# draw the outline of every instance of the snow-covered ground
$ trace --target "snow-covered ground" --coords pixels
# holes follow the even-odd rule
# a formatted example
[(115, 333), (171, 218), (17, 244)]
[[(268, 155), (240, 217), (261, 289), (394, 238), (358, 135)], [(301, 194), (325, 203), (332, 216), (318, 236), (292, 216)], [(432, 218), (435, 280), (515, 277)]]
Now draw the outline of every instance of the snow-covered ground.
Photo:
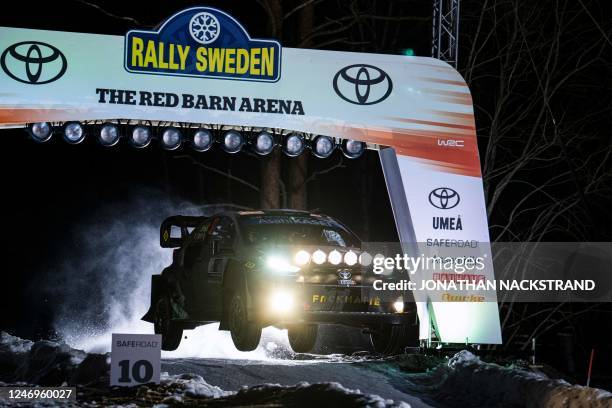
[[(213, 359), (164, 359), (161, 383), (125, 389), (108, 387), (109, 354), (89, 354), (60, 343), (46, 341), (30, 342), (2, 332), (0, 336), (0, 386), (11, 384), (51, 386), (77, 385), (79, 406), (243, 406), (247, 405), (268, 406), (317, 406), (396, 407), (424, 406), (447, 407), (461, 406), (482, 407), (612, 407), (612, 394), (606, 391), (569, 384), (561, 380), (550, 379), (543, 374), (521, 366), (504, 367), (482, 361), (467, 350), (461, 351), (448, 360), (438, 359), (417, 355), (408, 355), (387, 359), (332, 357), (294, 355), (292, 360), (282, 363), (269, 360), (244, 363), (235, 360)], [(9, 406), (8, 401), (0, 399), (0, 406)]]

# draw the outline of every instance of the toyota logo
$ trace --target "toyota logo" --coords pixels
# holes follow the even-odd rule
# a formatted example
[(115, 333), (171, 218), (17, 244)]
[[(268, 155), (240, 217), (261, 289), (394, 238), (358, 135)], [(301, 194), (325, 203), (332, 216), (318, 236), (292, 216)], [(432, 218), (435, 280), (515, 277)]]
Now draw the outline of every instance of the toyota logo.
[(454, 190), (450, 188), (445, 187), (441, 187), (435, 189), (430, 192), (429, 197), (429, 201), (431, 205), (439, 209), (451, 209), (457, 206), (460, 201), (460, 197), (458, 193)]
[(361, 105), (370, 105), (378, 103), (384, 100), (391, 94), (393, 87), (391, 79), (388, 74), (379, 68), (371, 65), (363, 64), (356, 64), (347, 66), (338, 71), (334, 77), (333, 82), (334, 89), (338, 96), (350, 103)]
[(27, 41), (14, 44), (8, 47), (2, 54), (0, 58), (0, 64), (5, 73), (14, 80), (24, 83), (37, 85), (50, 83), (58, 79), (66, 72), (67, 66), (67, 62), (66, 58), (60, 50), (53, 46), (48, 44), (36, 41)]
[(347, 280), (351, 278), (352, 275), (350, 271), (348, 270), (342, 270), (338, 272), (338, 274), (339, 278), (343, 280)]

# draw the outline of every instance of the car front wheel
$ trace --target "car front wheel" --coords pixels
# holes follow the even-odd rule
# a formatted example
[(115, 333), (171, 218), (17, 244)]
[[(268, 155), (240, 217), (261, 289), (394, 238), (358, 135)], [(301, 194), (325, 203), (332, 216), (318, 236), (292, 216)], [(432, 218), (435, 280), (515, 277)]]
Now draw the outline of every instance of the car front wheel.
[(301, 325), (293, 325), (288, 328), (288, 335), (289, 343), (294, 352), (301, 353), (307, 353), (312, 350), (316, 342), (318, 331), (318, 325), (306, 324)]
[(255, 349), (259, 343), (261, 337), (262, 327), (253, 322), (249, 322), (248, 318), (246, 302), (243, 296), (239, 293), (233, 293), (229, 301), (228, 320), (228, 324), (234, 346), (240, 351), (251, 351)]
[(171, 321), (171, 308), (170, 301), (167, 296), (163, 296), (157, 301), (156, 308), (156, 314), (154, 326), (154, 330), (155, 334), (160, 334), (162, 337), (162, 344), (161, 346), (162, 350), (172, 351), (177, 349), (181, 340), (183, 332), (182, 328)]

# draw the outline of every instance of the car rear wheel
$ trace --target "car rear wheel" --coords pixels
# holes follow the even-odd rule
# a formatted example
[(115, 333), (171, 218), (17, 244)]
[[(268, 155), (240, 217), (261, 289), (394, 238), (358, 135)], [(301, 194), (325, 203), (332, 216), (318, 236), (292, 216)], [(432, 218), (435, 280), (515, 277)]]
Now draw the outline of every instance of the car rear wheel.
[(175, 323), (171, 321), (171, 308), (170, 301), (167, 296), (163, 296), (157, 301), (156, 308), (156, 314), (154, 326), (154, 330), (155, 334), (160, 334), (162, 337), (162, 344), (161, 346), (162, 350), (172, 351), (177, 349), (181, 340), (183, 332), (182, 328)]
[(288, 335), (289, 343), (294, 352), (301, 353), (307, 353), (311, 351), (316, 343), (318, 331), (318, 325), (305, 324), (301, 325), (293, 325), (288, 328)]
[(372, 331), (370, 335), (371, 342), (375, 352), (386, 355), (391, 355), (403, 353), (406, 346), (410, 345), (412, 331), (409, 325), (403, 324), (398, 325), (384, 324), (376, 330)]
[(259, 343), (261, 336), (262, 328), (257, 324), (248, 320), (247, 308), (245, 298), (239, 293), (233, 293), (229, 301), (228, 320), (228, 324), (234, 346), (240, 351), (251, 351), (255, 349)]

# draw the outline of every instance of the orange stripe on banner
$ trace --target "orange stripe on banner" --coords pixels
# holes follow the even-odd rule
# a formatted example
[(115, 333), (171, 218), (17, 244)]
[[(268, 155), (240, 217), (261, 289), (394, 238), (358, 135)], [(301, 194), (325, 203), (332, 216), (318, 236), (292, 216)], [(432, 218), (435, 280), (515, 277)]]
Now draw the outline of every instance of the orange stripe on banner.
[(455, 122), (457, 121), (461, 121), (466, 124), (474, 125), (474, 117), (473, 113), (460, 113), (444, 111), (435, 110), (431, 110), (431, 112), (441, 117), (450, 119)]
[(467, 87), (466, 83), (464, 81), (452, 80), (436, 78), (426, 77), (421, 77), (417, 79), (419, 79), (425, 81), (423, 82), (428, 82), (444, 84), (451, 85), (466, 87)]
[[(417, 130), (395, 129), (362, 129), (354, 128), (347, 132), (357, 139), (372, 143), (393, 147), (398, 154), (413, 157), (418, 161), (438, 171), (476, 177), (481, 177), (481, 172), (475, 133), (468, 135), (459, 135), (455, 133)], [(440, 145), (439, 141), (451, 140), (463, 142), (463, 147)]]
[(71, 119), (69, 115), (71, 116), (75, 113), (86, 113), (89, 109), (84, 109), (78, 110), (70, 109), (38, 108), (0, 108), (0, 124), (7, 124), (11, 125), (45, 121), (62, 121)]
[(471, 101), (471, 95), (469, 92), (459, 91), (453, 91), (441, 89), (428, 88), (421, 91), (432, 94), (450, 97), (463, 99), (464, 98), (470, 98)]
[(415, 119), (403, 118), (393, 117), (389, 117), (389, 119), (398, 121), (406, 123), (410, 123), (428, 125), (440, 127), (445, 127), (458, 129), (469, 130), (475, 130), (475, 127), (472, 125), (464, 125), (452, 123), (444, 122), (428, 121)]
[(430, 64), (422, 62), (415, 62), (411, 61), (410, 65), (419, 66), (423, 66), (431, 69), (435, 69), (449, 73), (452, 73), (454, 77), (455, 76), (459, 76), (459, 75), (450, 65), (435, 63)]

